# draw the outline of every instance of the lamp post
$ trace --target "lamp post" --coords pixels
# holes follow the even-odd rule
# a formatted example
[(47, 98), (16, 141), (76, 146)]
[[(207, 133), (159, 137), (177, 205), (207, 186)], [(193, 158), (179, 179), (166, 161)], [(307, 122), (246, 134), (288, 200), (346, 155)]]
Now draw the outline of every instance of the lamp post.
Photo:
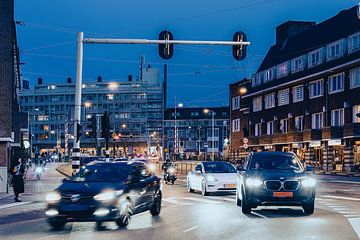
[(175, 100), (174, 104), (175, 102), (174, 115), (174, 161), (176, 161), (176, 156), (178, 153), (178, 146), (177, 148), (178, 143), (177, 128), (177, 107), (181, 108), (183, 107), (183, 103), (179, 102), (178, 105), (176, 101), (176, 97), (175, 95)]
[(210, 114), (211, 112), (212, 118), (212, 161), (214, 161), (215, 157), (215, 150), (214, 141), (215, 123), (214, 118), (215, 112), (213, 110), (205, 109), (203, 110), (205, 114)]
[[(126, 138), (125, 134), (124, 135), (123, 140), (124, 138), (123, 142), (123, 145), (124, 157), (126, 157), (126, 141), (125, 136)], [(124, 122), (121, 126), (123, 134), (124, 133), (125, 133), (126, 130), (127, 126)]]

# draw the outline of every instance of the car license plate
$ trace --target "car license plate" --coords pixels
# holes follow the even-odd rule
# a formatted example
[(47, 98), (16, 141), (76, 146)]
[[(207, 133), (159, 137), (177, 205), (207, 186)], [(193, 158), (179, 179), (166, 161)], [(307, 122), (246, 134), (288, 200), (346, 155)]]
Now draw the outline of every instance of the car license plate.
[(69, 205), (65, 205), (60, 208), (64, 211), (84, 211), (88, 210), (88, 206), (86, 205), (76, 204), (73, 204)]
[(289, 197), (293, 197), (293, 192), (274, 192), (273, 195), (275, 197), (284, 198)]
[(236, 184), (224, 184), (224, 187), (227, 188), (236, 188)]

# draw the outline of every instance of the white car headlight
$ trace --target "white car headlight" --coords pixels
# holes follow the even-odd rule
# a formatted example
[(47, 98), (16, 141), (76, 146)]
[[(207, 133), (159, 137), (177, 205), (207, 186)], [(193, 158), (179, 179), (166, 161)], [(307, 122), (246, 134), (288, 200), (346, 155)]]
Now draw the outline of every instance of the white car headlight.
[(60, 201), (61, 197), (61, 195), (57, 192), (50, 192), (52, 193), (48, 193), (46, 196), (46, 201), (50, 203), (52, 203)]
[(216, 178), (210, 175), (209, 175), (206, 177), (209, 182), (214, 182), (218, 181)]
[(123, 190), (119, 190), (121, 191), (106, 191), (101, 193), (94, 196), (94, 200), (99, 201), (104, 201), (102, 202), (114, 200), (116, 197), (122, 194)]
[(249, 178), (247, 179), (246, 180), (246, 185), (251, 188), (256, 187), (258, 187), (262, 185), (263, 181), (257, 178)]
[(302, 186), (307, 187), (315, 187), (316, 185), (316, 180), (312, 178), (307, 178), (301, 181)]

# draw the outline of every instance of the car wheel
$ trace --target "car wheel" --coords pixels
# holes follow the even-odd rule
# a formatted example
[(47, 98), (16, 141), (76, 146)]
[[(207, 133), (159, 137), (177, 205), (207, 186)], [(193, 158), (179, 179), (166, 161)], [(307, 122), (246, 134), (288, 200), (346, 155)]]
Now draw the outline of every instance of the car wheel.
[(251, 207), (247, 200), (243, 191), (242, 192), (242, 199), (241, 203), (242, 211), (243, 214), (250, 214), (251, 212)]
[(52, 229), (53, 230), (54, 230), (58, 231), (63, 229), (66, 223), (65, 221), (61, 220), (49, 220), (48, 222)]
[(127, 199), (126, 202), (122, 204), (122, 205), (120, 212), (120, 216), (116, 219), (116, 223), (120, 228), (125, 227), (129, 224), (131, 217), (133, 213), (132, 211), (131, 204)]
[(187, 185), (187, 191), (191, 193), (192, 193), (195, 191), (191, 188), (190, 181), (188, 178)]
[(175, 181), (175, 180), (172, 180), (171, 182), (173, 186)]
[(206, 184), (204, 179), (202, 182), (202, 185), (201, 192), (203, 196), (208, 196), (209, 194), (206, 189)]
[(100, 222), (96, 222), (96, 229), (99, 231), (106, 229), (105, 228), (103, 224), (103, 222), (99, 221)]
[(313, 198), (312, 200), (302, 206), (305, 214), (308, 215), (310, 215), (314, 213), (315, 206), (315, 202)]
[(238, 190), (236, 190), (236, 205), (240, 207), (241, 205), (241, 199), (240, 201)]
[(160, 214), (161, 208), (161, 194), (159, 191), (154, 198), (154, 202), (150, 209), (150, 212), (152, 216), (158, 216)]

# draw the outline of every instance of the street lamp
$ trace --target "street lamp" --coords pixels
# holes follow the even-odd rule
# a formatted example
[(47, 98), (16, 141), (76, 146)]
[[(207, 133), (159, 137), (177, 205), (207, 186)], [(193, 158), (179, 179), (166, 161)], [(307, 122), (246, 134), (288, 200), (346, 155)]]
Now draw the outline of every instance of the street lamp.
[(183, 103), (179, 102), (177, 105), (176, 101), (176, 97), (175, 95), (175, 100), (174, 104), (175, 102), (174, 115), (174, 162), (176, 159), (176, 154), (178, 153), (178, 149), (177, 144), (178, 146), (177, 128), (177, 120), (176, 122), (177, 115), (177, 107), (180, 108), (182, 108), (184, 106)]
[(92, 105), (92, 103), (90, 102), (85, 102), (84, 105), (88, 110)]
[(214, 150), (215, 152), (214, 137), (215, 123), (214, 118), (215, 112), (213, 110), (205, 109), (202, 111), (206, 114), (210, 114), (211, 112), (212, 118), (212, 160), (213, 162), (215, 158), (215, 154)]
[(246, 94), (247, 92), (247, 88), (243, 87), (242, 86), (239, 90), (239, 94), (242, 95)]

